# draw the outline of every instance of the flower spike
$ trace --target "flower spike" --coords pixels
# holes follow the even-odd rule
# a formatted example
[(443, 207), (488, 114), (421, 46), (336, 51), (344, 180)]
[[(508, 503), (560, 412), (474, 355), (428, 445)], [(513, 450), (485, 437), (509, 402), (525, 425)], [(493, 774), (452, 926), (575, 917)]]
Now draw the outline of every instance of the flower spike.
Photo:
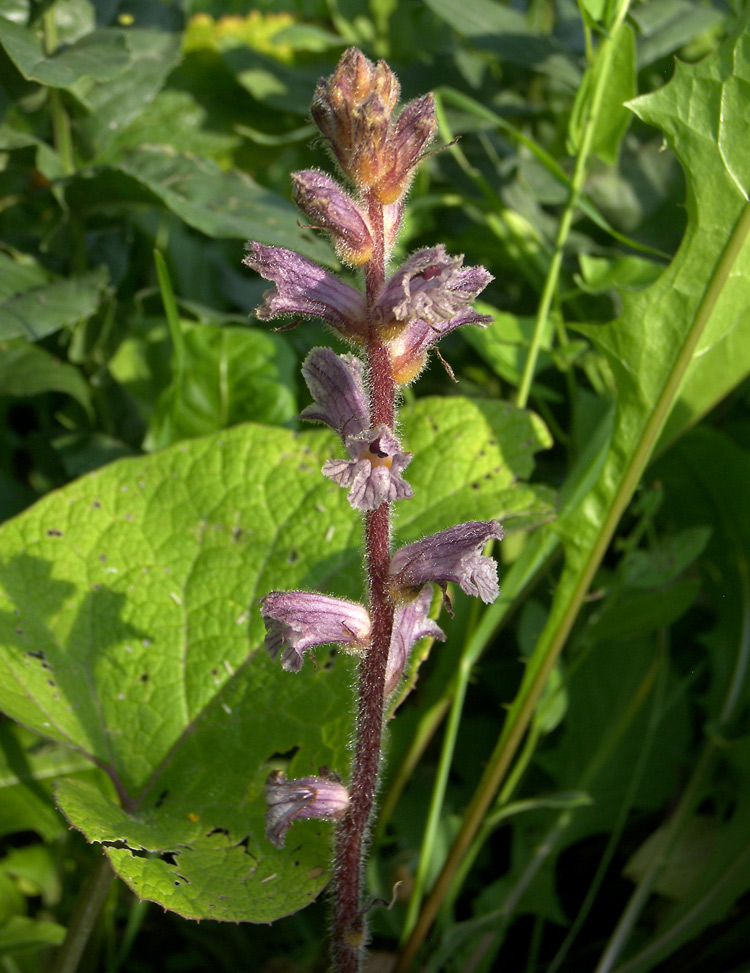
[(348, 499), (351, 507), (364, 511), (374, 510), (384, 502), (391, 502), (413, 496), (412, 486), (400, 475), (413, 458), (411, 453), (401, 451), (398, 441), (386, 426), (380, 426), (347, 438), (346, 444), (351, 460), (328, 460), (323, 467), (323, 474), (341, 486), (349, 489)]
[(313, 262), (292, 251), (251, 242), (243, 262), (276, 286), (265, 293), (263, 305), (256, 310), (259, 320), (268, 320), (281, 315), (294, 314), (319, 317), (329, 322), (347, 339), (360, 342), (366, 337), (366, 309), (362, 294)]
[(281, 665), (286, 671), (298, 672), (302, 665), (304, 652), (311, 647), (324, 644), (337, 643), (358, 650), (366, 648), (371, 634), (370, 618), (365, 608), (356, 603), (312, 592), (296, 591), (273, 591), (261, 599), (261, 613), (267, 629), (266, 647), (273, 660), (281, 653)]
[(272, 772), (266, 780), (265, 795), (268, 810), (265, 816), (267, 839), (278, 848), (284, 847), (285, 833), (295, 820), (319, 818), (336, 821), (342, 817), (349, 803), (348, 789), (326, 768), (321, 767), (319, 776), (312, 776), (289, 780), (283, 772), (278, 770)]
[(417, 588), (430, 581), (436, 582), (443, 590), (448, 582), (456, 582), (466, 594), (479, 597), (486, 603), (493, 602), (499, 595), (496, 563), (492, 558), (481, 555), (482, 548), (492, 538), (502, 541), (505, 530), (495, 521), (485, 522), (471, 522), (455, 526), (402, 548), (392, 556), (390, 568), (390, 574), (397, 587), (410, 589)]

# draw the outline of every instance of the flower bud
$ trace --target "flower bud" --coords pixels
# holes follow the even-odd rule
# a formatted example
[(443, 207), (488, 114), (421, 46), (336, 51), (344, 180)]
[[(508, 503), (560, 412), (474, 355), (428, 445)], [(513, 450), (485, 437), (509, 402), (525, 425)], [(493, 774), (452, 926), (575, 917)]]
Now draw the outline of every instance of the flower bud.
[(392, 114), (397, 102), (400, 89), (397, 80), (386, 63), (382, 61), (375, 66), (358, 49), (352, 48), (344, 52), (334, 73), (329, 79), (320, 79), (311, 108), (312, 117), (330, 145), (343, 170), (359, 188), (369, 187), (388, 169), (386, 153)]
[(406, 105), (399, 116), (389, 141), (389, 165), (376, 187), (377, 196), (382, 203), (389, 204), (403, 197), (411, 182), (416, 167), (422, 159), (424, 152), (437, 133), (437, 123), (434, 102), (434, 96), (430, 93)]
[(373, 243), (366, 217), (356, 202), (330, 177), (313, 169), (292, 174), (295, 201), (315, 225), (321, 227), (330, 233), (338, 256), (345, 263), (358, 266), (369, 260), (372, 253)]

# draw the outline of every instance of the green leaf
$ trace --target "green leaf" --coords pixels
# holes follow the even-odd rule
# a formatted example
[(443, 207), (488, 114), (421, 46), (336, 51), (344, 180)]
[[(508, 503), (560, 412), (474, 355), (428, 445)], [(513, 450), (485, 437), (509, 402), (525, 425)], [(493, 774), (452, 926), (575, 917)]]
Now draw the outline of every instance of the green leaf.
[(109, 280), (106, 268), (101, 267), (86, 274), (32, 288), (7, 298), (0, 303), (0, 341), (23, 336), (32, 341), (36, 341), (62, 328), (70, 326), (93, 315), (98, 308)]
[(13, 916), (9, 921), (0, 926), (0, 956), (10, 956), (35, 950), (45, 947), (60, 945), (65, 938), (66, 928), (54, 922), (21, 916)]
[(18, 396), (31, 396), (50, 391), (64, 392), (72, 397), (92, 416), (93, 412), (90, 387), (81, 373), (75, 367), (56, 358), (45, 350), (22, 339), (17, 339), (11, 342), (0, 341), (0, 394)]
[(566, 560), (548, 620), (507, 720), (497, 749), (503, 753), (499, 766), (514, 752), (511, 739), (528, 718), (557, 659), (617, 525), (635, 489), (694, 356), (729, 333), (750, 305), (750, 208), (747, 203), (747, 184), (737, 185), (747, 174), (747, 163), (743, 165), (741, 147), (746, 124), (745, 111), (731, 94), (750, 79), (750, 34), (743, 28), (715, 53), (697, 65), (678, 64), (672, 81), (661, 90), (632, 104), (642, 118), (660, 126), (685, 167), (688, 180), (688, 228), (677, 256), (653, 286), (636, 294), (623, 294), (624, 312), (616, 322), (587, 331), (607, 357), (617, 381), (618, 396), (612, 436), (602, 469), (590, 491), (564, 513), (557, 525), (565, 546)]
[(4, 300), (12, 296), (49, 282), (51, 276), (32, 258), (26, 254), (16, 254), (12, 256), (5, 253), (0, 253), (0, 300)]
[(15, 880), (19, 888), (26, 897), (41, 897), (45, 905), (54, 905), (59, 902), (61, 890), (61, 880), (52, 848), (45, 844), (37, 843), (18, 848), (12, 848), (2, 860), (2, 866), (6, 873)]
[[(72, 824), (104, 846), (117, 872), (137, 893), (189, 917), (262, 922), (297, 910), (316, 897), (327, 879), (329, 828), (319, 822), (300, 822), (287, 840), (288, 850), (276, 850), (263, 837), (263, 783), (271, 767), (286, 765), (290, 776), (315, 773), (321, 764), (346, 772), (351, 725), (352, 661), (319, 650), (317, 668), (308, 663), (299, 679), (285, 672), (262, 649), (264, 629), (256, 607), (258, 597), (275, 588), (315, 588), (350, 597), (361, 598), (360, 527), (343, 491), (319, 475), (323, 461), (341, 447), (331, 434), (249, 425), (101, 469), (48, 496), (0, 530), (0, 708), (23, 724), (88, 756), (107, 772), (114, 788), (67, 779), (57, 785), (57, 801)], [(418, 453), (409, 469), (417, 497), (404, 506), (397, 524), (402, 541), (466, 518), (506, 516), (518, 524), (550, 516), (549, 493), (514, 483), (532, 472), (534, 452), (550, 442), (541, 421), (511, 406), (457, 399), (423, 400), (403, 413), (403, 438)]]
[[(594, 132), (590, 149), (607, 164), (613, 165), (617, 163), (619, 145), (631, 121), (631, 115), (625, 103), (637, 94), (634, 34), (630, 26), (623, 22), (611, 36), (611, 44), (607, 58), (599, 57), (586, 74), (577, 94), (569, 122), (569, 134), (571, 155), (575, 153), (580, 145), (583, 126), (587, 123), (592, 91), (597, 84), (602, 83), (604, 92), (594, 124)], [(599, 75), (603, 70), (607, 76), (600, 80)]]
[(125, 70), (130, 61), (124, 32), (118, 29), (100, 29), (86, 35), (68, 47), (64, 47), (51, 56), (44, 55), (41, 40), (34, 31), (0, 16), (0, 43), (23, 76), (28, 80), (56, 88), (72, 88), (83, 76), (104, 82), (110, 82)]
[(267, 103), (271, 107), (298, 115), (306, 115), (320, 72), (317, 68), (286, 65), (247, 46), (236, 46), (221, 51), (221, 57), (239, 84), (258, 101)]
[(589, 293), (605, 293), (615, 287), (626, 290), (638, 290), (654, 283), (663, 270), (663, 266), (650, 260), (635, 256), (619, 257), (613, 260), (581, 253), (578, 257), (581, 269), (581, 277), (577, 277), (576, 281), (583, 290)]
[(118, 200), (127, 201), (130, 189), (121, 176), (133, 181), (137, 200), (153, 198), (194, 228), (211, 237), (259, 241), (292, 248), (330, 266), (333, 258), (325, 243), (301, 232), (295, 208), (286, 200), (257, 184), (242, 171), (222, 171), (214, 161), (178, 155), (168, 147), (150, 147), (130, 152), (113, 168), (78, 180), (72, 189), (75, 202), (83, 208), (111, 206), (113, 193)]
[[(180, 56), (180, 34), (142, 28), (129, 28), (126, 33), (130, 62), (128, 70), (112, 80), (77, 92), (90, 114), (76, 123), (80, 140), (92, 144), (95, 160), (109, 152), (109, 147), (131, 123), (139, 119), (144, 112), (149, 115), (149, 106), (163, 86), (171, 70), (178, 64)], [(171, 10), (165, 5), (161, 5), (164, 11)]]
[(34, 831), (47, 842), (57, 838), (65, 829), (64, 820), (56, 809), (52, 797), (52, 784), (63, 776), (85, 773), (99, 775), (86, 758), (66, 748), (46, 742), (40, 747), (40, 739), (35, 735), (4, 720), (0, 727), (0, 836), (22, 831)]
[(159, 449), (183, 439), (203, 435), (247, 421), (277, 424), (291, 420), (298, 409), (293, 391), (297, 360), (287, 341), (280, 336), (249, 328), (183, 324), (183, 356), (180, 366), (176, 365), (172, 382), (157, 402), (144, 446), (148, 450)]
[(564, 83), (574, 85), (580, 82), (580, 72), (563, 48), (554, 40), (531, 29), (524, 15), (508, 6), (492, 0), (474, 0), (468, 5), (460, 0), (426, 0), (426, 6), (461, 35), (471, 39), (474, 44), (497, 55), (503, 60), (551, 76)]
[(640, 37), (638, 52), (639, 66), (643, 68), (664, 57), (677, 51), (703, 33), (726, 26), (729, 13), (723, 9), (688, 0), (660, 0), (630, 8), (629, 15), (637, 25)]
[[(207, 110), (189, 92), (167, 89), (159, 92), (154, 99), (141, 106), (141, 111), (125, 126), (121, 114), (115, 118), (117, 131), (113, 137), (111, 126), (102, 127), (97, 143), (99, 150), (96, 157), (97, 164), (113, 163), (126, 154), (145, 145), (169, 145), (177, 152), (199, 158), (213, 158), (226, 169), (231, 164), (233, 152), (241, 142), (239, 134), (226, 134), (210, 130)], [(304, 138), (310, 139), (310, 133), (307, 127)], [(96, 115), (97, 123), (101, 116)]]

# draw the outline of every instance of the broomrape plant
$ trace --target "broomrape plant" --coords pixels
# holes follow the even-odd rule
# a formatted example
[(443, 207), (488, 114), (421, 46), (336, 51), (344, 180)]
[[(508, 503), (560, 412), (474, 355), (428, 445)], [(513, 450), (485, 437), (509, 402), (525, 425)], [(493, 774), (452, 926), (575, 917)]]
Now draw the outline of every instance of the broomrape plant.
[(290, 673), (301, 670), (306, 650), (331, 642), (360, 655), (355, 752), (347, 786), (325, 767), (318, 776), (289, 780), (277, 770), (267, 780), (267, 839), (281, 847), (287, 830), (298, 818), (326, 818), (337, 822), (333, 892), (333, 957), (337, 971), (358, 971), (367, 936), (366, 913), (361, 897), (366, 839), (377, 791), (385, 703), (397, 687), (412, 647), (423, 635), (443, 640), (445, 634), (429, 616), (435, 584), (442, 590), (445, 607), (451, 611), (445, 588), (450, 581), (489, 604), (499, 596), (496, 563), (481, 553), (487, 542), (503, 538), (503, 528), (495, 521), (458, 524), (392, 553), (391, 530), (393, 504), (414, 496), (405, 474), (412, 457), (398, 440), (397, 413), (399, 389), (417, 378), (438, 340), (464, 323), (485, 327), (492, 319), (475, 311), (471, 304), (493, 278), (484, 267), (463, 267), (463, 256), (449, 255), (441, 245), (420, 250), (394, 270), (389, 266), (411, 180), (437, 129), (433, 95), (424, 95), (397, 111), (399, 83), (385, 61), (374, 65), (357, 48), (345, 51), (332, 77), (319, 81), (311, 113), (353, 193), (325, 173), (309, 170), (293, 174), (296, 201), (315, 226), (327, 231), (341, 262), (363, 269), (364, 291), (355, 288), (295, 252), (251, 242), (244, 263), (273, 284), (256, 314), (262, 321), (289, 314), (323, 318), (357, 353), (337, 355), (329, 348), (313, 348), (304, 363), (302, 373), (313, 400), (300, 417), (327, 424), (338, 434), (348, 458), (329, 458), (321, 473), (348, 491), (349, 504), (364, 515), (367, 606), (316, 592), (271, 591), (260, 601), (268, 651)]

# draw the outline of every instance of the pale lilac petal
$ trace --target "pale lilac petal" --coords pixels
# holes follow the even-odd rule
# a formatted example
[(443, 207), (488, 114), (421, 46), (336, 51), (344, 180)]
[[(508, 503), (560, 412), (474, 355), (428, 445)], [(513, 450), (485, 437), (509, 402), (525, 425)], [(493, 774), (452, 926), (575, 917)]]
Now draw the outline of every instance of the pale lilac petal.
[(320, 317), (329, 322), (347, 337), (362, 340), (366, 333), (366, 312), (364, 298), (362, 294), (313, 262), (292, 251), (251, 242), (243, 262), (276, 286), (264, 294), (264, 304), (255, 311), (259, 319), (266, 320), (282, 315), (291, 314)]
[(265, 796), (268, 810), (265, 816), (266, 826), (266, 838), (277, 847), (283, 847), (286, 831), (295, 820), (319, 818), (336, 821), (342, 817), (349, 803), (348, 789), (323, 767), (319, 775), (288, 780), (282, 771), (275, 771), (270, 774), (265, 784)]
[(299, 671), (302, 665), (304, 652), (313, 646), (334, 643), (346, 645), (356, 649), (365, 648), (370, 640), (371, 624), (367, 610), (357, 603), (312, 592), (298, 591), (272, 591), (261, 600), (261, 614), (267, 629), (266, 647), (273, 660), (281, 653), (281, 666), (288, 671)]
[(325, 463), (322, 470), (323, 474), (344, 488), (349, 488), (348, 500), (352, 508), (364, 511), (374, 510), (384, 502), (393, 502), (413, 496), (412, 486), (400, 476), (412, 458), (412, 454), (402, 451), (398, 441), (386, 426), (379, 426), (347, 438), (346, 445), (352, 460), (330, 460)]
[(339, 434), (344, 442), (348, 436), (355, 436), (364, 431), (369, 425), (367, 397), (364, 386), (362, 361), (354, 355), (338, 355), (328, 348), (313, 348), (302, 365), (302, 374), (314, 401), (300, 413), (299, 418), (326, 423)]
[(386, 670), (384, 694), (386, 698), (394, 691), (402, 675), (411, 650), (418, 640), (427, 636), (444, 642), (446, 636), (435, 621), (429, 618), (433, 589), (431, 585), (426, 584), (414, 599), (398, 606), (395, 611), (392, 636)]
[(347, 262), (359, 266), (371, 257), (373, 242), (366, 215), (352, 197), (347, 194), (335, 180), (324, 173), (314, 170), (307, 170), (292, 174), (296, 201), (315, 225), (331, 232), (339, 256)]
[[(398, 322), (406, 324), (418, 320), (432, 325), (441, 331), (452, 324), (452, 319), (467, 311), (468, 306), (493, 278), (483, 267), (462, 268), (463, 255), (449, 256), (442, 245), (416, 252), (387, 281), (378, 299), (379, 314), (383, 323)], [(478, 314), (472, 323), (491, 320)], [(470, 323), (469, 319), (462, 317), (461, 323)]]
[(390, 573), (396, 584), (406, 588), (418, 588), (431, 580), (443, 586), (449, 582), (457, 583), (466, 594), (480, 597), (486, 604), (494, 601), (499, 595), (496, 562), (491, 558), (480, 555), (484, 545), (492, 538), (502, 540), (504, 533), (503, 528), (495, 521), (485, 522), (471, 522), (455, 526), (402, 548), (394, 554), (391, 560)]

